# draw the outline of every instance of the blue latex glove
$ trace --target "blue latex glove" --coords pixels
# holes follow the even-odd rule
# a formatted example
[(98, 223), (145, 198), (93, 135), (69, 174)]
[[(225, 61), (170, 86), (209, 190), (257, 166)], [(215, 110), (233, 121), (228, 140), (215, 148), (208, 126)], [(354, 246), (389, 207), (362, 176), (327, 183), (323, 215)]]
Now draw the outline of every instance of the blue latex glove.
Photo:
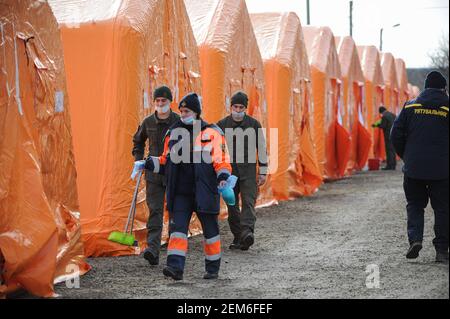
[(219, 185), (218, 190), (227, 205), (234, 206), (235, 204), (235, 195), (233, 189), (235, 186), (237, 182), (238, 178), (234, 175), (230, 175), (230, 176), (227, 180), (225, 185), (221, 188)]
[(133, 179), (133, 181), (140, 171), (142, 171), (145, 167), (145, 160), (141, 160), (139, 161), (135, 161), (134, 163), (134, 167), (131, 175), (131, 179)]

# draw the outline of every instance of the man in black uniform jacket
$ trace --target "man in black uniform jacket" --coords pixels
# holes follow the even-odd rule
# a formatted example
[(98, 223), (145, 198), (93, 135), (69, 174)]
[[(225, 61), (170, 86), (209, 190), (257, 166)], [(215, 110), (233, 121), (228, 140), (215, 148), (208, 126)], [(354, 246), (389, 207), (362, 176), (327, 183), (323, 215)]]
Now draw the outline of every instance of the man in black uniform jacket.
[(424, 210), (430, 200), (435, 216), (435, 238), (433, 242), (436, 252), (436, 262), (448, 263), (449, 253), (449, 139), (449, 98), (446, 91), (447, 81), (439, 72), (433, 71), (427, 75), (425, 83), (425, 90), (414, 100), (407, 102), (399, 116), (396, 120), (392, 129), (391, 138), (397, 153), (404, 161), (404, 189), (407, 201), (407, 213), (408, 221), (407, 226), (410, 245), (406, 257), (411, 259), (417, 258), (422, 247), (424, 224)]

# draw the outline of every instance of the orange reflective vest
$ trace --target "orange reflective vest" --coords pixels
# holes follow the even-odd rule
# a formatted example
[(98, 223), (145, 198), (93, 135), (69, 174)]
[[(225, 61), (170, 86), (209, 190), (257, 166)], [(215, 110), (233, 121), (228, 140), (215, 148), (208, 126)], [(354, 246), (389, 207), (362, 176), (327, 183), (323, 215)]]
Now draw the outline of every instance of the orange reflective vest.
[[(187, 133), (181, 121), (179, 121), (170, 128), (166, 135), (164, 143), (164, 153), (159, 157), (149, 157), (146, 161), (146, 168), (152, 170), (153, 172), (165, 175), (167, 179), (166, 198), (169, 212), (173, 211), (173, 203), (176, 196), (176, 184), (181, 162), (185, 164), (187, 159), (194, 165), (195, 179), (194, 183), (195, 187), (196, 212), (205, 213), (218, 214), (220, 210), (220, 199), (217, 187), (219, 181), (227, 179), (231, 174), (232, 170), (228, 151), (224, 134), (220, 128), (216, 125), (207, 123), (202, 120), (192, 146), (192, 134)], [(190, 154), (186, 159), (178, 153), (188, 144)], [(182, 143), (188, 140), (189, 138), (189, 143)]]

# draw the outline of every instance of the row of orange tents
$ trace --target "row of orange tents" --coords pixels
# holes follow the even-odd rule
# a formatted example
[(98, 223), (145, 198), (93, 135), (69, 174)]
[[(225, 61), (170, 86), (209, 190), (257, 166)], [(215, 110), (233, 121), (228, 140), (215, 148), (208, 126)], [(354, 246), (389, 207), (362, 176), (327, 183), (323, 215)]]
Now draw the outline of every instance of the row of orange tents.
[[(131, 153), (133, 135), (142, 119), (152, 112), (152, 90), (160, 84), (167, 84), (174, 92), (173, 109), (186, 93), (194, 91), (202, 96), (205, 120), (215, 122), (230, 113), (230, 96), (237, 90), (245, 90), (250, 98), (248, 112), (266, 126), (270, 161), (270, 176), (258, 199), (258, 206), (269, 206), (281, 201), (314, 194), (325, 180), (338, 179), (365, 168), (368, 158), (384, 158), (384, 141), (379, 131), (371, 128), (378, 115), (378, 106), (385, 105), (396, 113), (404, 102), (418, 94), (418, 88), (408, 84), (404, 62), (388, 53), (381, 53), (373, 46), (357, 46), (351, 37), (335, 37), (329, 27), (303, 27), (295, 13), (249, 14), (244, 0), (100, 0), (96, 1), (82, 0), (0, 0), (0, 271), (0, 295), (21, 287), (39, 296), (53, 296), (53, 283), (83, 274), (90, 269), (83, 256), (115, 256), (139, 253), (145, 245), (147, 210), (144, 184), (139, 191), (135, 226), (139, 247), (126, 247), (107, 241), (109, 232), (123, 229), (130, 206), (133, 184), (130, 175), (133, 164)], [(191, 234), (200, 232), (199, 222), (193, 219)]]

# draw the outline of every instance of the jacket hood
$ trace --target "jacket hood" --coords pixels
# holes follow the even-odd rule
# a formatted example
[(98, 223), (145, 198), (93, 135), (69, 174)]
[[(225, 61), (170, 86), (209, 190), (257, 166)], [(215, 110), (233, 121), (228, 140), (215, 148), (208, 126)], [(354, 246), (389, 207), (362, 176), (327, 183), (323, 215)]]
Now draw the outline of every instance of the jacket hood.
[(433, 107), (433, 108), (437, 107), (446, 106), (448, 107), (449, 103), (449, 97), (445, 91), (439, 89), (429, 88), (424, 90), (419, 94), (419, 95), (414, 101), (413, 103), (418, 103), (423, 105), (423, 107)]

